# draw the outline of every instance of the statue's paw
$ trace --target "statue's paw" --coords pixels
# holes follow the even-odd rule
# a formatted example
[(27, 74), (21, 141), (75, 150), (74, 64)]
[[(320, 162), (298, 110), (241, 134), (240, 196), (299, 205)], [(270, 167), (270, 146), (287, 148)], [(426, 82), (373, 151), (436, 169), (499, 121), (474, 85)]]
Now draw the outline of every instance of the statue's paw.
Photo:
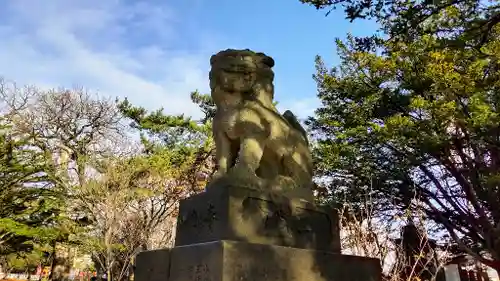
[(228, 171), (228, 175), (232, 178), (239, 178), (243, 179), (251, 177), (255, 175), (255, 173), (254, 173), (245, 167), (244, 167), (240, 165), (235, 165)]
[(297, 187), (297, 184), (295, 180), (291, 177), (280, 175), (279, 175), (270, 182), (270, 188), (276, 190), (280, 190), (293, 189)]
[(230, 169), (228, 173), (229, 178), (233, 181), (238, 182), (238, 185), (246, 186), (252, 188), (260, 188), (264, 185), (264, 181), (255, 174), (255, 172), (242, 166), (236, 165)]

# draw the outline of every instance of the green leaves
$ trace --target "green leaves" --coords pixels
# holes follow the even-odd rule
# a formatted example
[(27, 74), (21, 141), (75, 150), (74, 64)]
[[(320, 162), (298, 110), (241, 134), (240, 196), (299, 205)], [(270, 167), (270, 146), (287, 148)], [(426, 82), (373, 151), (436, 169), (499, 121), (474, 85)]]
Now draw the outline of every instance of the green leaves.
[(462, 247), (482, 261), (489, 260), (485, 252), (500, 260), (500, 248), (490, 243), (500, 235), (497, 224), (500, 219), (500, 188), (498, 184), (498, 172), (500, 168), (500, 145), (499, 94), (500, 66), (498, 58), (499, 35), (496, 17), (500, 12), (497, 5), (479, 6), (477, 1), (441, 1), (440, 5), (415, 1), (367, 2), (363, 1), (301, 1), (321, 7), (343, 4), (349, 17), (354, 18), (369, 16), (378, 20), (389, 39), (357, 38), (349, 36), (345, 42), (336, 41), (341, 64), (328, 70), (320, 58), (316, 59), (318, 92), (322, 105), (309, 122), (319, 141), (314, 151), (319, 175), (329, 178), (330, 199), (334, 202), (345, 200), (353, 206), (360, 206), (363, 199), (358, 195), (370, 189), (372, 207), (383, 213), (410, 208), (423, 210), (427, 218), (440, 224), (456, 241), (468, 239), (483, 247), (478, 252), (476, 247)]
[(211, 121), (215, 112), (215, 105), (209, 95), (203, 95), (196, 91), (190, 94), (192, 101), (198, 105), (204, 115), (200, 120), (196, 121), (182, 115), (170, 115), (163, 113), (162, 109), (149, 113), (144, 109), (139, 107), (135, 107), (126, 100), (119, 103), (120, 110), (124, 116), (132, 120), (131, 126), (139, 130), (141, 136), (141, 140), (145, 148), (145, 152), (150, 155), (150, 161), (159, 163), (168, 159), (169, 163), (163, 163), (172, 169), (169, 171), (177, 171), (176, 178), (182, 178), (183, 183), (188, 182), (191, 187), (199, 188), (200, 183), (197, 179), (200, 173), (206, 176), (212, 172), (213, 168), (212, 158), (214, 150), (214, 145), (212, 137)]
[[(38, 248), (48, 245), (51, 251), (58, 247), (77, 247), (93, 254), (98, 267), (111, 270), (118, 280), (128, 271), (131, 257), (141, 248), (147, 248), (151, 245), (164, 246), (171, 233), (170, 219), (175, 215), (175, 205), (177, 201), (193, 192), (200, 191), (213, 169), (212, 158), (214, 148), (211, 129), (211, 122), (215, 109), (210, 96), (192, 92), (191, 97), (205, 115), (200, 121), (181, 115), (168, 115), (161, 109), (149, 112), (124, 100), (118, 104), (93, 97), (83, 89), (73, 91), (64, 89), (59, 91), (37, 91), (31, 95), (16, 91), (12, 99), (26, 96), (26, 103), (14, 108), (0, 118), (0, 262), (4, 263), (7, 258), (13, 262), (21, 264), (34, 255)], [(145, 149), (129, 155), (120, 150), (122, 141), (127, 141), (121, 123), (123, 116), (131, 121), (131, 127), (140, 133)], [(1, 98), (9, 98), (7, 94), (0, 89)], [(64, 257), (55, 257), (56, 262), (64, 262)], [(12, 258), (11, 254), (22, 256)], [(62, 263), (54, 266), (68, 266)]]
[(300, 2), (311, 5), (318, 9), (327, 9), (327, 16), (332, 9), (343, 8), (346, 18), (352, 21), (359, 19), (369, 19), (376, 20), (381, 26), (383, 31), (392, 39), (398, 39), (405, 38), (411, 40), (425, 34), (447, 33), (448, 36), (456, 29), (461, 28), (462, 33), (457, 33), (447, 38), (449, 43), (455, 43), (456, 38), (465, 39), (471, 43), (485, 43), (494, 25), (499, 21), (497, 14), (498, 5), (494, 3), (485, 4), (480, 1), (452, 0), (433, 1), (397, 0), (388, 1), (380, 0), (373, 1), (355, 0), (300, 0)]
[(132, 121), (131, 127), (139, 130), (141, 134), (141, 139), (148, 152), (157, 148), (166, 147), (173, 149), (188, 143), (195, 145), (205, 140), (207, 135), (211, 134), (211, 128), (210, 121), (215, 113), (215, 106), (209, 95), (202, 95), (195, 91), (191, 95), (192, 101), (200, 106), (204, 116), (201, 120), (197, 121), (183, 115), (169, 115), (164, 113), (162, 108), (149, 113), (143, 107), (136, 107), (130, 104), (127, 99), (118, 103), (118, 107), (123, 115)]
[(11, 126), (4, 125), (1, 130), (0, 137), (0, 206), (0, 255), (6, 255), (13, 252), (30, 251), (34, 241), (48, 241), (54, 237), (56, 230), (52, 227), (57, 215), (57, 206), (53, 203), (58, 200), (58, 195), (47, 187), (48, 182), (43, 154), (29, 146), (29, 139), (22, 135), (16, 135)]

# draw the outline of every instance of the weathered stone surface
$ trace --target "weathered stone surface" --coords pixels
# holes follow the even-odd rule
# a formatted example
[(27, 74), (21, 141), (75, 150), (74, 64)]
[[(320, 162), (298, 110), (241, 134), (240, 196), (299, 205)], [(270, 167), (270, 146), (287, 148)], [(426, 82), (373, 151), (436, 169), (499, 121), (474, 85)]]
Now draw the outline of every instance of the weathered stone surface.
[(145, 252), (137, 257), (135, 280), (140, 281), (364, 281), (381, 281), (380, 260), (340, 254), (340, 244), (338, 218), (335, 210), (313, 206), (312, 179), (312, 163), (306, 133), (292, 113), (288, 111), (281, 116), (273, 104), (273, 72), (274, 60), (264, 54), (245, 50), (225, 50), (211, 57), (210, 83), (212, 96), (217, 108), (213, 129), (216, 144), (218, 172), (205, 192), (181, 201), (177, 226), (176, 245), (173, 249)]
[(170, 264), (170, 249), (160, 249), (162, 250), (157, 250), (141, 252), (136, 256), (134, 278), (135, 281), (167, 281), (169, 276)]
[(229, 179), (233, 182), (244, 183), (248, 188), (280, 190), (284, 188), (289, 189), (304, 189), (300, 196), (308, 200), (312, 200), (312, 161), (306, 133), (294, 115), (289, 111), (281, 115), (273, 104), (274, 89), (273, 82), (274, 74), (271, 68), (274, 64), (274, 60), (262, 53), (256, 53), (249, 50), (225, 50), (211, 57), (210, 85), (212, 97), (216, 106), (216, 112), (213, 122), (213, 133), (216, 145), (216, 158), (218, 170), (211, 185), (218, 185), (217, 180), (223, 178)]
[(233, 185), (214, 188), (181, 201), (177, 226), (176, 246), (219, 240), (230, 240), (295, 247), (309, 249), (316, 249), (336, 252), (340, 252), (340, 244), (338, 218), (335, 210), (328, 208), (319, 208), (304, 200), (295, 199), (272, 193), (238, 187)]
[(167, 281), (234, 281), (238, 280), (253, 281), (381, 281), (381, 270), (379, 261), (375, 259), (336, 254), (328, 252), (316, 251), (286, 247), (229, 241), (218, 241), (209, 243), (204, 243), (174, 248), (172, 252), (170, 277)]
[(172, 249), (172, 256), (169, 279), (163, 280), (166, 281), (176, 280), (183, 281), (211, 281), (224, 280), (222, 276), (223, 261), (222, 244), (215, 242), (210, 243), (204, 243), (187, 246), (176, 247)]

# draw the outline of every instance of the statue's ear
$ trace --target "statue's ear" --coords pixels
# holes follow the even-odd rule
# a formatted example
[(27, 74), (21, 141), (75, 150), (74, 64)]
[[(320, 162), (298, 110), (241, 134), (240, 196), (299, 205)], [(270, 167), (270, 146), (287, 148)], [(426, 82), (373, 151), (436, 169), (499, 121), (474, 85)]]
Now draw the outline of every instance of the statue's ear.
[(258, 56), (261, 62), (262, 63), (267, 66), (271, 68), (274, 67), (275, 64), (274, 59), (268, 56), (263, 53), (256, 53), (256, 56)]
[(212, 55), (210, 58), (210, 65), (213, 65), (217, 60), (217, 55)]

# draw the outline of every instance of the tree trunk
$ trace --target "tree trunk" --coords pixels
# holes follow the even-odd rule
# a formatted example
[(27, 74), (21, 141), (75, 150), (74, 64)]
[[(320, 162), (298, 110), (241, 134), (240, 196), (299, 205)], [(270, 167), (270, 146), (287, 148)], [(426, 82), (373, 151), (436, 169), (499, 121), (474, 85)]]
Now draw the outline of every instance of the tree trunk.
[(54, 276), (55, 260), (55, 256), (56, 248), (55, 241), (52, 245), (52, 252), (50, 258), (50, 270), (48, 278), (49, 281), (52, 281)]
[(70, 267), (71, 267), (69, 258), (70, 254), (69, 253), (69, 249), (65, 249), (62, 245), (58, 247), (56, 242), (53, 247), (53, 257), (49, 279), (51, 281), (65, 281), (69, 279)]

